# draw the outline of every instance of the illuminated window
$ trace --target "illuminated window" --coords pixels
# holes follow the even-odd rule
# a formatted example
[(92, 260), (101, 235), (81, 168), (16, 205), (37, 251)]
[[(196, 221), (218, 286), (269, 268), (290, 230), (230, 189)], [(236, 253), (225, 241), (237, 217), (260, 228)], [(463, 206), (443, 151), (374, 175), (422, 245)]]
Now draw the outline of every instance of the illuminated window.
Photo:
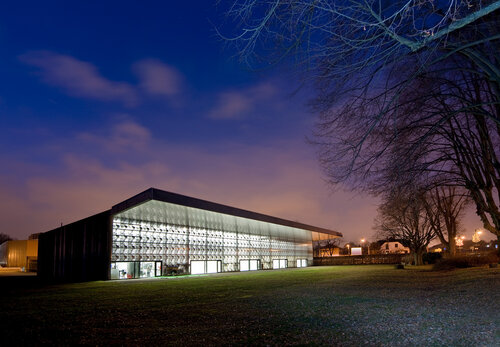
[(205, 272), (205, 261), (191, 261), (191, 274), (204, 274)]
[(307, 259), (297, 259), (296, 262), (296, 267), (307, 267)]
[(259, 269), (260, 267), (260, 260), (250, 259), (251, 260), (246, 259), (244, 260), (240, 260), (240, 271), (254, 271)]
[(285, 259), (274, 259), (273, 262), (273, 269), (276, 269), (287, 268), (287, 260)]
[(222, 271), (222, 262), (219, 260), (215, 260), (213, 261), (191, 261), (191, 274), (200, 274), (213, 273), (217, 273)]
[(145, 278), (149, 278), (159, 276), (161, 276), (162, 261), (143, 262), (139, 262), (111, 262), (111, 279), (122, 279)]
[(206, 273), (215, 273), (219, 272), (219, 270), (218, 265), (219, 261), (207, 261), (206, 264)]
[(111, 262), (111, 279), (129, 279), (138, 278), (139, 270), (139, 262)]

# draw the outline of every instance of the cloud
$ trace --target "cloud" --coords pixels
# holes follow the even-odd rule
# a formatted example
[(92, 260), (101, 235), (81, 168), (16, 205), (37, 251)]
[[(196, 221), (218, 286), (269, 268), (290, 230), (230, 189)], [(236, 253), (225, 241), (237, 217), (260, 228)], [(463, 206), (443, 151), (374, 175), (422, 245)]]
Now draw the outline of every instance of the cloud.
[(107, 151), (114, 153), (118, 152), (139, 151), (146, 149), (150, 142), (152, 137), (151, 132), (145, 127), (132, 120), (122, 120), (112, 125), (110, 130), (107, 134), (102, 135), (86, 132), (77, 135), (77, 138), (89, 144), (95, 144)]
[[(353, 235), (359, 233), (366, 237), (373, 220), (368, 211), (347, 221), (345, 207), (350, 204), (358, 212), (367, 202), (360, 200), (349, 203), (349, 194), (339, 193), (332, 198), (325, 187), (310, 149), (299, 140), (294, 139), (258, 145), (226, 144), (215, 147), (171, 143), (159, 138), (154, 138), (146, 127), (134, 121), (125, 119), (113, 125), (102, 133), (84, 133), (77, 137), (59, 138), (65, 145), (55, 147), (46, 155), (60, 160), (46, 164), (39, 160), (40, 168), (24, 170), (27, 174), (17, 175), (9, 171), (11, 178), (0, 176), (0, 194), (5, 197), (4, 204), (0, 202), (5, 218), (0, 219), (0, 230), (4, 230), (21, 239), (31, 233), (49, 230), (58, 226), (61, 222), (66, 224), (104, 210), (152, 186), (158, 188), (228, 205), (337, 230)], [(18, 179), (24, 175), (23, 183), (13, 184), (14, 176)], [(140, 147), (135, 147), (134, 141), (129, 138), (141, 143)], [(16, 186), (16, 190), (7, 188)], [(21, 218), (28, 215), (29, 219)]]
[(174, 68), (155, 59), (146, 59), (138, 62), (133, 65), (133, 69), (140, 81), (139, 86), (147, 93), (154, 96), (174, 97), (182, 90), (183, 79), (181, 74)]
[(245, 112), (249, 111), (253, 106), (252, 101), (249, 97), (244, 94), (240, 92), (223, 92), (218, 95), (218, 100), (217, 105), (210, 113), (209, 117), (213, 119), (230, 119), (241, 118)]
[(126, 82), (118, 82), (109, 80), (101, 76), (97, 68), (93, 65), (87, 62), (79, 60), (73, 57), (48, 51), (33, 51), (22, 55), (18, 58), (24, 63), (39, 69), (39, 73), (45, 83), (61, 88), (70, 95), (83, 98), (107, 101), (119, 101), (128, 106), (132, 106), (138, 104), (138, 97), (135, 88)]
[[(8, 169), (0, 178), (0, 209), (2, 213), (0, 220), (0, 230), (18, 238), (27, 237), (30, 233), (46, 231), (56, 227), (62, 223), (66, 224), (102, 211), (148, 188), (153, 187), (266, 214), (341, 231), (346, 241), (356, 241), (363, 237), (372, 238), (373, 232), (371, 228), (376, 214), (377, 200), (341, 191), (331, 193), (323, 182), (312, 150), (296, 138), (257, 145), (226, 144), (218, 148), (174, 143), (153, 137), (147, 128), (131, 120), (121, 120), (102, 133), (83, 136), (84, 148), (78, 152), (83, 138), (59, 138), (57, 142), (63, 142), (66, 146), (55, 146), (44, 156), (60, 159), (56, 162), (46, 161), (37, 152), (37, 164), (33, 163), (28, 167), (23, 163), (11, 162)], [(466, 221), (469, 231), (480, 225), (477, 216)], [(138, 148), (128, 138), (134, 138), (143, 144)]]
[(238, 90), (233, 90), (220, 92), (216, 97), (216, 101), (215, 105), (208, 115), (209, 118), (216, 119), (242, 119), (249, 113), (265, 102), (271, 101), (276, 95), (276, 89), (269, 83), (263, 83), (249, 88)]

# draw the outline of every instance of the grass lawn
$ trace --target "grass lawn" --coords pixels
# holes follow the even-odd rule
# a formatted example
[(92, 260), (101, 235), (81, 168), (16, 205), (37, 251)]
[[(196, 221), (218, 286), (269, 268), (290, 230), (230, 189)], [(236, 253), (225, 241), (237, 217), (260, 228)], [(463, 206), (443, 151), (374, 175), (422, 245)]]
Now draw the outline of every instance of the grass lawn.
[(0, 301), (2, 346), (37, 344), (146, 345), (203, 345), (236, 344), (243, 345), (288, 345), (297, 344), (355, 346), (363, 345), (466, 346), (500, 346), (500, 269), (474, 268), (442, 272), (430, 271), (426, 268), (398, 270), (386, 265), (364, 265), (358, 266), (337, 266), (184, 277), (147, 280), (113, 281), (55, 285), (40, 285), (33, 278), (11, 284), (5, 277), (0, 282), (2, 289)]

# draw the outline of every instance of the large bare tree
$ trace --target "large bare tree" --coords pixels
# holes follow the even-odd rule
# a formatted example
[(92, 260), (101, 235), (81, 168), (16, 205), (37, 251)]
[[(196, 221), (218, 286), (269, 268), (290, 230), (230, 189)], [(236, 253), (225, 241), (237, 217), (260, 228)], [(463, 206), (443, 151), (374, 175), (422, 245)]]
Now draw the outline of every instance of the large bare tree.
[(485, 228), (500, 237), (499, 153), (500, 119), (500, 32), (500, 1), (471, 1), (461, 0), (439, 1), (426, 0), (412, 1), (305, 1), (237, 1), (228, 12), (240, 21), (241, 33), (232, 40), (238, 45), (241, 58), (250, 63), (275, 63), (291, 55), (318, 88), (318, 96), (314, 104), (322, 116), (318, 128), (321, 161), (331, 182), (380, 193), (380, 187), (387, 187), (388, 178), (401, 184), (419, 177), (442, 186), (461, 186), (467, 189)]
[[(396, 186), (405, 186), (419, 181), (419, 186), (427, 185), (428, 191), (438, 186), (455, 186), (464, 188), (476, 206), (476, 211), (486, 229), (500, 237), (500, 100), (489, 82), (474, 72), (469, 62), (453, 62), (453, 68), (446, 72), (430, 71), (413, 79), (410, 87), (398, 93), (398, 102), (391, 108), (385, 111), (386, 119), (380, 123), (376, 110), (385, 98), (393, 97), (394, 90), (386, 90), (381, 94), (352, 103), (342, 109), (323, 113), (318, 129), (322, 163), (332, 182), (344, 182), (349, 180), (353, 186), (361, 187), (377, 194)], [(363, 142), (363, 148), (357, 148), (352, 144)], [(437, 68), (446, 70), (448, 65), (443, 63)], [(455, 68), (463, 63), (461, 70)]]
[(325, 64), (329, 65), (328, 76), (320, 76), (329, 80), (347, 80), (361, 72), (364, 76), (368, 69), (378, 70), (388, 64), (414, 52), (444, 48), (450, 51), (464, 51), (484, 42), (491, 42), (499, 38), (499, 34), (495, 27), (476, 36), (476, 40), (464, 39), (465, 34), (479, 22), (491, 21), (491, 15), (496, 15), (500, 7), (500, 1), (484, 0), (475, 1), (461, 0), (438, 1), (432, 0), (316, 0), (312, 1), (294, 0), (235, 0), (227, 11), (231, 19), (238, 24), (237, 34), (226, 38), (238, 45), (240, 58), (251, 65), (263, 63), (277, 62), (294, 53), (298, 62), (313, 71), (322, 70)]

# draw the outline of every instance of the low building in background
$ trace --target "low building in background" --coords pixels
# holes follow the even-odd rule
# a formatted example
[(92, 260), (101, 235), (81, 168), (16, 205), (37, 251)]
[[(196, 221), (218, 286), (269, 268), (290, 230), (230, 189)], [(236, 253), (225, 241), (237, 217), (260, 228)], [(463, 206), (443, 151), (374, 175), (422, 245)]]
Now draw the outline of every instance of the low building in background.
[(69, 281), (144, 278), (161, 276), (180, 272), (195, 274), (311, 266), (313, 259), (313, 242), (322, 239), (343, 237), (338, 232), (181, 195), (151, 188), (103, 212), (39, 235), (38, 275), (42, 278)]
[(37, 271), (38, 245), (38, 238), (32, 238), (28, 240), (12, 240), (4, 242), (0, 246), (0, 265), (6, 267), (18, 267), (30, 272), (34, 272)]
[(400, 242), (394, 241), (389, 241), (383, 243), (380, 248), (380, 253), (385, 254), (403, 254), (410, 253), (410, 249), (407, 247), (403, 246)]
[(362, 255), (362, 247), (351, 247), (351, 250), (350, 255)]

